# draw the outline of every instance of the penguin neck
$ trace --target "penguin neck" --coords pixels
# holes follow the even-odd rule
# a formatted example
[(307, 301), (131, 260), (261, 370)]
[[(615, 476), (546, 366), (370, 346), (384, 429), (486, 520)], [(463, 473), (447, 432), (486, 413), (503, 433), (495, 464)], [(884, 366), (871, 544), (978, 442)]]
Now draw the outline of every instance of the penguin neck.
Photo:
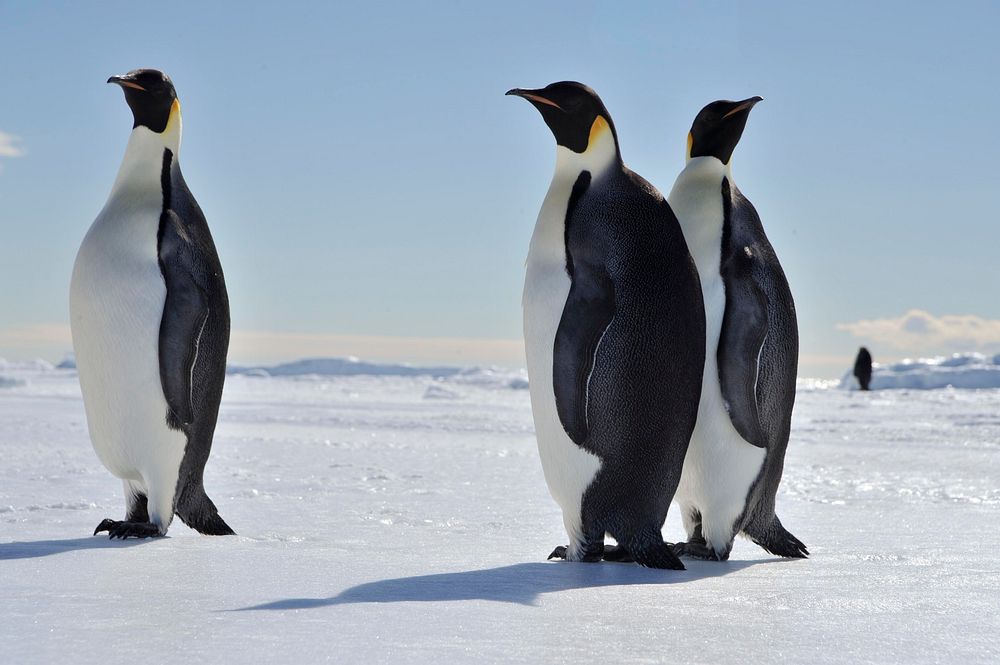
[(610, 171), (613, 166), (622, 167), (623, 165), (614, 132), (604, 124), (605, 128), (593, 135), (586, 150), (580, 154), (561, 145), (557, 145), (554, 180), (564, 178), (574, 181), (584, 171), (589, 171), (595, 181)]
[(536, 223), (529, 250), (529, 263), (542, 263), (556, 267), (561, 271), (565, 265), (565, 220), (571, 193), (574, 185), (583, 171), (591, 172), (591, 187), (608, 174), (623, 168), (615, 139), (612, 132), (608, 131), (593, 139), (585, 152), (578, 153), (558, 144), (555, 171)]
[[(722, 181), (727, 178), (732, 182), (731, 167), (714, 157), (696, 157), (689, 160), (677, 179), (668, 197), (668, 203), (678, 219), (687, 244), (700, 276), (706, 311), (707, 332), (710, 350), (717, 342), (725, 301), (725, 297), (720, 270), (724, 224), (724, 207), (722, 197)], [(710, 352), (714, 359), (714, 349)]]
[(724, 164), (718, 158), (710, 156), (702, 156), (698, 157), (688, 157), (686, 161), (685, 167), (678, 178), (678, 182), (682, 177), (686, 177), (692, 180), (714, 180), (721, 183), (722, 178), (728, 178), (732, 183), (732, 161)]
[(689, 158), (685, 167), (678, 176), (669, 196), (668, 201), (678, 218), (688, 242), (706, 234), (713, 236), (721, 234), (723, 221), (722, 190), (721, 186), (724, 179), (728, 180), (733, 187), (731, 164), (724, 164), (714, 156)]
[(157, 133), (142, 125), (135, 127), (131, 133), (121, 165), (112, 190), (111, 198), (138, 191), (153, 191), (160, 192), (163, 172), (165, 151), (169, 150), (171, 154), (171, 163), (177, 161), (180, 147), (182, 126), (179, 110), (171, 113), (166, 127), (163, 132)]

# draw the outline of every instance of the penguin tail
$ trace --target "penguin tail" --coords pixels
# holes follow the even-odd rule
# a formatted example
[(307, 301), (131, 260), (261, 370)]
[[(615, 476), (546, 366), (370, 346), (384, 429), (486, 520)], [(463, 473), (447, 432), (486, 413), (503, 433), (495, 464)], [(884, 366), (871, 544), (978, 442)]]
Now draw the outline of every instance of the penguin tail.
[(187, 486), (178, 499), (175, 512), (184, 524), (204, 535), (235, 535), (234, 531), (220, 516), (217, 509), (200, 484), (195, 487)]
[(744, 533), (755, 543), (768, 552), (777, 556), (788, 558), (807, 558), (809, 554), (806, 545), (785, 529), (776, 515), (763, 528), (756, 524), (752, 523), (745, 528)]

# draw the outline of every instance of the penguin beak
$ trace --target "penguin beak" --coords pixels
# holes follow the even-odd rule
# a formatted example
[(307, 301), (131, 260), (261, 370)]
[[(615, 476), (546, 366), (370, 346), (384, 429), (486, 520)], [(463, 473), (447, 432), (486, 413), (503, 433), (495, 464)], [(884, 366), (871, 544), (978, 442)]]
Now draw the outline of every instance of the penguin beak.
[(113, 83), (123, 87), (133, 88), (142, 91), (146, 91), (146, 89), (131, 79), (126, 76), (120, 76), (116, 75), (108, 78), (107, 83)]
[(551, 106), (559, 110), (563, 110), (559, 105), (539, 94), (537, 90), (529, 90), (516, 88), (507, 91), (504, 95), (510, 95), (522, 97), (533, 103), (541, 104)]
[(738, 103), (736, 107), (735, 107), (723, 116), (723, 119), (727, 118), (746, 109), (750, 109), (764, 99), (759, 96), (753, 97)]

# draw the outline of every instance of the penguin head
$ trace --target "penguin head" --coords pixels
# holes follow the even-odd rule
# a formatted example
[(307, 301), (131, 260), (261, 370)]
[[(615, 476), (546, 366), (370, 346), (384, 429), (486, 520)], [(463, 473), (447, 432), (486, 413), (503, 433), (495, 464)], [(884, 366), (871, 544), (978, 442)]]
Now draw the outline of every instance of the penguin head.
[(179, 102), (171, 79), (161, 71), (153, 69), (136, 69), (122, 75), (110, 77), (107, 82), (117, 84), (123, 89), (126, 101), (133, 113), (134, 119), (133, 129), (142, 125), (155, 133), (162, 133), (166, 128), (171, 115), (176, 110), (179, 114)]
[(706, 156), (716, 157), (724, 164), (728, 164), (744, 130), (750, 111), (763, 98), (756, 96), (742, 101), (731, 101), (721, 100), (710, 103), (699, 112), (694, 121), (688, 137), (688, 159)]
[(529, 101), (540, 113), (556, 139), (557, 144), (577, 153), (585, 153), (593, 140), (606, 130), (611, 132), (617, 147), (617, 137), (611, 117), (603, 103), (595, 91), (586, 85), (571, 81), (555, 82), (541, 89), (511, 89), (505, 94), (519, 96)]

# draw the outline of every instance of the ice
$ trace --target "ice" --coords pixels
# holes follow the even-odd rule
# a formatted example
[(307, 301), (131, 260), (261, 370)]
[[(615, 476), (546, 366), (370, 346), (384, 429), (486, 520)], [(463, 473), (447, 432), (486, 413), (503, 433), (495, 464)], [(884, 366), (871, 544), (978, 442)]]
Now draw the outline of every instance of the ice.
[[(914, 360), (908, 359), (897, 363), (885, 365), (874, 363), (870, 386), (871, 390), (890, 389), (914, 389), (925, 390), (946, 388), (979, 389), (1000, 388), (1000, 355), (991, 357), (978, 353), (957, 353), (946, 357), (924, 358)], [(849, 390), (859, 390), (859, 384), (852, 374), (852, 370), (847, 370), (840, 381), (840, 387)]]
[[(23, 382), (0, 393), (0, 663), (208, 662), (335, 663), (495, 662), (898, 663), (1000, 663), (1000, 563), (1000, 390), (897, 390), (866, 393), (827, 389), (822, 382), (801, 381), (777, 511), (786, 527), (808, 545), (813, 558), (797, 561), (778, 560), (740, 538), (728, 563), (687, 561), (687, 572), (648, 571), (629, 564), (578, 564), (544, 561), (553, 546), (566, 542), (559, 511), (546, 490), (534, 442), (527, 391), (509, 389), (522, 372), (491, 369), (434, 374), (228, 376), (214, 450), (205, 473), (208, 492), (239, 537), (202, 537), (175, 520), (166, 539), (121, 542), (88, 535), (102, 518), (123, 516), (121, 484), (104, 469), (91, 449), (75, 374), (72, 370), (4, 366), (2, 374)], [(664, 531), (670, 541), (682, 536), (675, 506)]]

